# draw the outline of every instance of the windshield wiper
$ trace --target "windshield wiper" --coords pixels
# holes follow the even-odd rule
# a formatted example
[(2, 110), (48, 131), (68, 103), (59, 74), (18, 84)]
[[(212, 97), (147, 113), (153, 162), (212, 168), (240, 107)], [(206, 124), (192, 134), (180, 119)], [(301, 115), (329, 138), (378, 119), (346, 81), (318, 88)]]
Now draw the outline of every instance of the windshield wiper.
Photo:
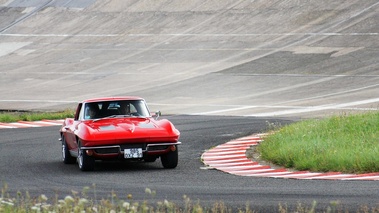
[(137, 115), (133, 113), (129, 113), (131, 114), (114, 115), (112, 115), (100, 118), (94, 119), (93, 118), (93, 122), (94, 122), (105, 119), (112, 118), (122, 118), (131, 117), (142, 118), (146, 118), (146, 116), (143, 116), (139, 114)]
[(104, 117), (95, 119), (91, 120), (94, 122), (105, 119), (112, 118), (116, 117), (118, 115), (112, 115)]

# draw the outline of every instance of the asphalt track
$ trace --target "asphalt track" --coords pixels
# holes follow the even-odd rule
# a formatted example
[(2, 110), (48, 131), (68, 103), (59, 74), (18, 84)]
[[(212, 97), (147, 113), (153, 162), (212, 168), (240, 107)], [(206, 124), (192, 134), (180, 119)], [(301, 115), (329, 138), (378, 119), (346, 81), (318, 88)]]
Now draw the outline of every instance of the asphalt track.
[[(1, 128), (0, 154), (2, 158), (0, 165), (1, 182), (8, 184), (8, 194), (13, 195), (28, 192), (32, 197), (44, 194), (52, 199), (57, 195), (60, 199), (75, 192), (81, 193), (84, 187), (91, 187), (95, 186), (96, 190), (89, 190), (89, 197), (96, 199), (110, 198), (112, 192), (116, 194), (118, 198), (125, 200), (128, 195), (132, 194), (134, 202), (148, 200), (153, 204), (166, 199), (180, 205), (184, 203), (183, 195), (187, 196), (195, 203), (199, 202), (205, 207), (210, 208), (214, 203), (222, 201), (235, 210), (242, 209), (248, 204), (250, 208), (262, 212), (277, 212), (280, 204), (291, 210), (295, 210), (299, 203), (306, 206), (311, 206), (313, 201), (317, 201), (317, 209), (324, 211), (333, 203), (339, 203), (338, 208), (343, 208), (352, 211), (365, 207), (376, 207), (379, 194), (379, 185), (374, 181), (302, 180), (239, 176), (212, 169), (206, 168), (201, 159), (202, 154), (210, 148), (238, 138), (265, 130), (267, 122), (287, 124), (291, 120), (263, 119), (247, 117), (174, 115), (165, 117), (172, 121), (182, 132), (181, 139), (184, 143), (179, 148), (179, 154), (180, 158), (178, 168), (171, 170), (163, 169), (159, 161), (149, 164), (121, 162), (98, 162), (94, 172), (81, 172), (76, 165), (65, 165), (60, 161), (61, 149), (58, 139), (58, 126), (27, 128)], [(156, 191), (156, 196), (152, 197), (145, 193), (146, 187)]]
[(266, 120), (276, 119), (280, 124), (306, 118), (319, 118), (334, 114), (378, 110), (379, 64), (378, 0), (329, 1), (314, 0), (220, 1), (135, 1), (113, 0), (107, 1), (85, 0), (0, 0), (0, 110), (59, 110), (74, 106), (77, 101), (87, 98), (114, 95), (138, 95), (145, 98), (153, 111), (160, 110), (177, 124), (182, 133), (183, 145), (180, 152), (182, 159), (179, 168), (168, 171), (159, 169), (159, 165), (117, 165), (100, 164), (100, 170), (84, 175), (74, 167), (64, 167), (57, 158), (59, 148), (47, 145), (57, 142), (56, 127), (0, 129), (1, 179), (9, 183), (12, 192), (24, 189), (36, 194), (43, 192), (77, 190), (96, 181), (99, 193), (104, 196), (115, 188), (120, 194), (131, 192), (139, 199), (144, 198), (144, 186), (157, 190), (159, 197), (180, 201), (183, 193), (205, 202), (223, 200), (235, 207), (244, 205), (246, 201), (265, 210), (277, 209), (278, 201), (294, 206), (299, 201), (309, 204), (315, 199), (325, 206), (331, 201), (339, 200), (354, 210), (362, 204), (377, 205), (378, 196), (378, 182), (372, 181), (300, 180), (237, 176), (214, 170), (203, 170), (200, 158), (203, 151), (234, 139), (257, 133), (267, 127)]

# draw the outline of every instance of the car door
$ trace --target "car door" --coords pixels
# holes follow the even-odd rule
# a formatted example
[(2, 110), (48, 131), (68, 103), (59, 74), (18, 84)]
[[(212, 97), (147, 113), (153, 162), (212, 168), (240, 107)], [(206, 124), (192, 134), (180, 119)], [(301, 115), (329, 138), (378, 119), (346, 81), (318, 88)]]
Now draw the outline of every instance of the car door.
[(79, 121), (76, 121), (72, 120), (72, 122), (66, 123), (68, 124), (64, 127), (65, 129), (64, 135), (68, 148), (69, 146), (69, 150), (73, 151), (77, 150), (77, 143), (76, 136), (75, 132), (77, 131), (77, 127), (79, 123)]
[(77, 149), (78, 147), (76, 134), (78, 130), (78, 128), (82, 121), (84, 111), (82, 108), (83, 104), (79, 102), (74, 119), (68, 119), (66, 124), (64, 127), (65, 132), (64, 133), (65, 139), (70, 151), (72, 151), (75, 153), (77, 153)]

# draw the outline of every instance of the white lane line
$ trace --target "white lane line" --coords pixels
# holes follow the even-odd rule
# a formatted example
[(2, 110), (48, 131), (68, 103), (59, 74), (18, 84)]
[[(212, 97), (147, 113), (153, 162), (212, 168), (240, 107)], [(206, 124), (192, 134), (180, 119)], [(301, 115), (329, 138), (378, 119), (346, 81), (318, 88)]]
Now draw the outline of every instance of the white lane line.
[(379, 33), (375, 32), (357, 33), (359, 32), (353, 33), (340, 33), (330, 32), (310, 33), (304, 32), (306, 33), (261, 33), (239, 34), (202, 34), (184, 33), (162, 34), (147, 34), (149, 33), (143, 34), (20, 34), (6, 33), (0, 34), (0, 36), (21, 37), (118, 37), (122, 36), (135, 37), (155, 37), (159, 36), (180, 37), (185, 37), (189, 36), (194, 37), (244, 37), (267, 36), (378, 36)]
[(216, 147), (212, 149), (208, 150), (207, 149), (207, 153), (230, 153), (234, 152), (245, 151), (249, 146), (247, 145), (243, 145), (245, 146), (232, 147), (226, 148), (220, 147)]
[(18, 34), (2, 33), (4, 34), (0, 34), (0, 36), (21, 37), (114, 37), (122, 35), (120, 34)]
[(246, 148), (252, 146), (248, 144), (223, 144), (221, 145), (220, 145), (215, 148), (208, 150), (206, 151), (213, 151), (211, 150), (218, 148), (216, 149), (225, 150), (232, 149), (230, 150), (237, 149), (241, 149), (245, 148), (246, 150)]
[(32, 123), (24, 123), (18, 122), (14, 122), (9, 124), (12, 125), (22, 127), (42, 127), (40, 125), (36, 125)]
[(62, 125), (63, 121), (64, 120), (55, 122), (51, 121), (38, 121), (34, 122), (37, 124), (46, 125)]
[(276, 175), (276, 174), (271, 176), (271, 177), (276, 178), (287, 178), (302, 179), (306, 177), (310, 177), (320, 175), (323, 173), (310, 173), (312, 172), (299, 173), (293, 172), (293, 173), (281, 175)]
[[(290, 103), (311, 100), (335, 96), (364, 90), (374, 88), (379, 86), (379, 84), (375, 84), (366, 86), (347, 90), (339, 92), (330, 93), (328, 94), (310, 97), (298, 99), (282, 102), (276, 103), (272, 105), (243, 105), (245, 106), (237, 105), (202, 105), (188, 104), (188, 106), (199, 106), (220, 107), (227, 108), (223, 110), (218, 110), (189, 114), (192, 115), (204, 115), (221, 113), (228, 112), (239, 111), (249, 109), (257, 108), (278, 109), (289, 109), (297, 111), (296, 109), (307, 112), (314, 111), (318, 107), (323, 107), (326, 109), (336, 109), (359, 110), (375, 110), (378, 108), (347, 108), (347, 106), (355, 106), (353, 105), (348, 105), (343, 107), (343, 106), (336, 107), (336, 105), (325, 105), (313, 107), (302, 106), (298, 106), (282, 105)], [(332, 80), (336, 78), (345, 77), (353, 77), (346, 75), (332, 75), (323, 77), (330, 77), (328, 78), (315, 81), (311, 84), (323, 82), (326, 80)], [(295, 86), (291, 86), (286, 88), (285, 90), (297, 88), (301, 86), (308, 86), (309, 82), (306, 84), (299, 84)], [(262, 117), (267, 115), (269, 116), (275, 113), (268, 114), (266, 113), (258, 113), (257, 115)], [(278, 91), (276, 90), (271, 90), (270, 93)], [(154, 105), (164, 105), (162, 104), (153, 104)], [(256, 116), (254, 115), (244, 115), (247, 116)], [(371, 77), (379, 77), (376, 75)], [(371, 76), (364, 76), (369, 77)]]
[(275, 172), (259, 173), (245, 174), (245, 176), (256, 177), (272, 177), (272, 175), (284, 175), (293, 173), (288, 171), (285, 171), (281, 172)]
[(55, 126), (62, 125), (62, 124), (64, 120), (60, 119), (62, 120), (51, 120), (33, 121), (24, 121), (8, 123), (0, 123), (0, 129), (9, 128), (21, 128), (36, 127), (40, 127)]
[[(236, 171), (234, 170), (241, 171), (247, 170), (251, 171), (252, 169), (262, 167), (261, 165), (251, 164), (253, 165), (238, 165), (222, 166), (218, 166), (217, 169), (224, 170), (226, 170), (233, 173)], [(212, 165), (212, 167), (216, 167), (214, 166)]]
[(340, 179), (343, 180), (379, 180), (379, 176), (357, 176), (359, 177), (344, 178)]
[[(258, 170), (259, 166), (255, 166), (258, 168), (256, 169), (246, 170), (232, 171), (228, 172), (228, 170), (220, 169), (220, 170), (233, 174), (247, 176), (254, 176), (254, 175), (256, 176), (257, 174), (261, 174), (261, 175), (265, 173), (268, 173), (275, 170), (275, 169), (270, 168), (264, 169), (259, 169)], [(264, 167), (262, 166), (260, 165), (260, 167)], [(275, 173), (277, 172), (272, 172)]]
[[(296, 102), (311, 100), (322, 98), (325, 98), (340, 95), (347, 94), (360, 91), (369, 89), (374, 88), (379, 86), (379, 84), (372, 84), (374, 85), (370, 85), (362, 87), (346, 90), (343, 91), (330, 93), (322, 95), (314, 96), (303, 98), (292, 100), (276, 103), (275, 104), (277, 105), (281, 105)], [(379, 77), (379, 75), (374, 75), (376, 76), (365, 76), (366, 77), (370, 77), (374, 78)], [(349, 76), (343, 76), (346, 77), (352, 77), (351, 75)], [(365, 77), (364, 76), (360, 76), (363, 77)], [(356, 77), (358, 76), (353, 76)]]
[(244, 110), (247, 109), (256, 108), (259, 106), (243, 106), (241, 107), (233, 108), (221, 110), (209, 111), (207, 112), (195, 113), (192, 115), (202, 115), (215, 114), (227, 112), (234, 111)]
[(219, 159), (211, 160), (213, 159), (204, 158), (202, 157), (203, 160), (205, 164), (209, 165), (213, 165), (213, 163), (226, 163), (237, 162), (241, 162), (248, 163), (246, 162), (251, 162), (253, 161), (246, 159), (248, 158), (243, 158), (227, 159)]
[(1, 123), (0, 128), (18, 128), (14, 126), (5, 125), (2, 125)]
[(4, 100), (0, 100), (0, 102), (20, 102), (37, 103), (42, 103), (40, 102), (45, 103), (76, 103), (79, 101), (72, 101), (56, 100), (26, 100), (28, 99), (20, 100), (15, 100), (8, 99)]
[[(221, 110), (217, 110), (205, 112), (193, 113), (189, 115), (203, 115), (220, 113), (225, 112), (239, 111), (241, 110), (257, 108), (265, 108), (272, 109), (279, 108), (296, 109), (305, 110), (309, 110), (310, 107), (302, 106), (290, 106), (282, 105), (287, 103), (303, 101), (335, 96), (353, 92), (361, 91), (367, 89), (374, 88), (379, 86), (379, 84), (373, 84), (375, 85), (370, 85), (353, 89), (316, 96), (298, 99), (277, 103), (270, 105), (222, 105), (210, 104), (206, 105), (192, 104), (185, 104), (182, 106), (197, 106), (218, 107), (222, 107), (227, 109)], [(282, 92), (286, 90), (297, 89), (301, 87), (305, 87), (311, 85), (325, 82), (326, 81), (330, 81), (338, 78), (353, 77), (348, 75), (327, 75), (323, 76), (317, 76), (319, 77), (323, 77), (325, 78), (315, 80), (310, 82), (298, 84), (290, 86), (283, 88), (271, 90), (257, 94), (254, 94), (254, 96), (258, 96), (278, 92)], [(150, 105), (165, 106), (172, 106), (175, 104), (170, 104), (150, 103)], [(350, 108), (353, 110), (373, 110), (373, 108)], [(370, 77), (379, 77), (376, 74), (375, 75)], [(329, 107), (328, 109), (333, 109), (333, 107)], [(252, 98), (252, 95), (247, 96)], [(371, 76), (363, 76), (365, 77), (369, 77)], [(337, 108), (341, 110), (341, 107)]]
[(244, 154), (246, 153), (246, 149), (244, 149), (242, 150), (225, 151), (221, 151), (215, 150), (217, 151), (212, 151), (205, 153), (205, 156), (229, 156), (235, 154)]
[(222, 160), (223, 159), (240, 158), (243, 158), (247, 156), (244, 154), (233, 154), (235, 155), (231, 155), (215, 156), (207, 156), (206, 159), (213, 160), (218, 159)]
[(250, 166), (258, 164), (256, 163), (255, 163), (251, 161), (249, 162), (232, 162), (222, 163), (214, 162), (216, 163), (211, 163), (210, 166), (215, 167), (225, 167), (236, 166), (247, 165), (245, 166), (249, 165)]
[(346, 107), (355, 106), (359, 105), (375, 103), (379, 102), (379, 98), (373, 98), (375, 99), (370, 99), (359, 101), (350, 102), (346, 103), (330, 105), (318, 106), (314, 107), (310, 107), (303, 109), (296, 109), (280, 111), (265, 113), (264, 113), (251, 114), (247, 116), (260, 117), (277, 116), (284, 115), (301, 113), (310, 112), (320, 111), (324, 110), (339, 109)]

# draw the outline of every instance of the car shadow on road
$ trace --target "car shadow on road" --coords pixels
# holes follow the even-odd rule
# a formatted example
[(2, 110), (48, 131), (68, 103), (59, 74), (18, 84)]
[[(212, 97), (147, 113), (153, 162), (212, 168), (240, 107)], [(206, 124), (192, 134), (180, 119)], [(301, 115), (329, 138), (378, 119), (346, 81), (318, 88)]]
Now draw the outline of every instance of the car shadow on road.
[[(135, 173), (146, 172), (174, 170), (180, 170), (180, 165), (175, 169), (165, 169), (159, 160), (155, 162), (146, 162), (120, 161), (96, 161), (94, 171), (87, 171), (84, 173), (98, 173), (96, 174), (105, 173), (126, 173), (130, 174)], [(45, 172), (64, 175), (65, 174), (69, 174), (73, 175), (82, 173), (78, 167), (77, 163), (71, 164), (65, 164), (60, 161), (56, 161), (53, 163), (51, 162), (41, 163), (37, 166), (35, 166), (34, 172)], [(29, 168), (34, 168), (34, 166), (30, 166)], [(45, 164), (45, 167), (40, 165)]]
[(148, 171), (157, 170), (162, 170), (163, 168), (159, 161), (149, 163), (145, 162), (121, 161), (96, 161), (95, 168), (94, 172), (111, 172), (109, 171), (116, 172), (123, 172), (127, 171), (131, 172), (135, 171), (139, 171), (150, 170)]

